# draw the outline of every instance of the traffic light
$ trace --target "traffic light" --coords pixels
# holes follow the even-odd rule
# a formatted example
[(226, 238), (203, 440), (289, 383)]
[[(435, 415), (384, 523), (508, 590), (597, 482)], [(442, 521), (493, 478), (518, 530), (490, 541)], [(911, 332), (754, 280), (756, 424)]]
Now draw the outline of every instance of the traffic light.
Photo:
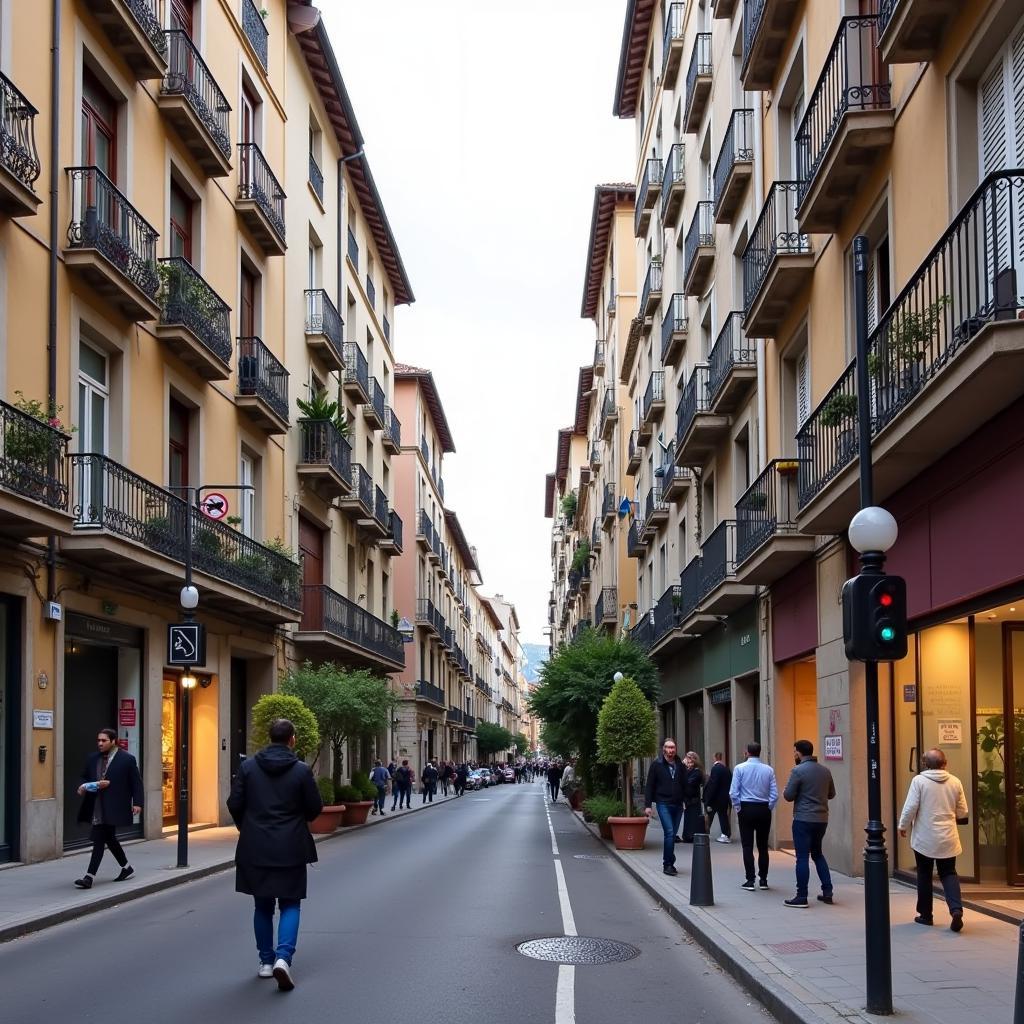
[(907, 634), (906, 585), (901, 577), (890, 575), (860, 574), (844, 583), (842, 594), (845, 651), (848, 659), (863, 661), (892, 661), (904, 658), (908, 650)]

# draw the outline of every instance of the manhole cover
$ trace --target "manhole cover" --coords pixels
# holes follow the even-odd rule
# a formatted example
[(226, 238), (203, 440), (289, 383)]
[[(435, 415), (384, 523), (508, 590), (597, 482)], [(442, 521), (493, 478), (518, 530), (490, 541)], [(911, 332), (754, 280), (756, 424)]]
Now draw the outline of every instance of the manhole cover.
[(610, 858), (605, 855), (582, 854), (574, 855), (574, 859), (589, 860), (606, 860)]
[(599, 965), (629, 960), (639, 955), (639, 949), (629, 944), (607, 939), (572, 936), (562, 936), (532, 940), (521, 943), (516, 947), (518, 952), (526, 956), (543, 961), (575, 965)]
[(826, 943), (815, 939), (804, 939), (778, 943), (771, 943), (767, 944), (768, 948), (778, 954), (792, 954), (825, 950), (827, 947)]

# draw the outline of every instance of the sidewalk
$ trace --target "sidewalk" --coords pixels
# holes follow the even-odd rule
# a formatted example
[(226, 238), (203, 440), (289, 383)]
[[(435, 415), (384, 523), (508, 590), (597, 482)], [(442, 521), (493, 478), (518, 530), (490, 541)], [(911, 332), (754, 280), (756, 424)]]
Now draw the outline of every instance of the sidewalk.
[[(865, 947), (862, 880), (833, 872), (836, 904), (830, 907), (816, 902), (817, 880), (812, 864), (809, 910), (791, 910), (781, 902), (794, 894), (794, 857), (782, 851), (771, 851), (770, 891), (749, 893), (740, 888), (744, 875), (738, 838), (730, 845), (711, 843), (715, 906), (709, 909), (689, 907), (691, 845), (676, 845), (678, 877), (665, 876), (662, 871), (662, 831), (654, 818), (643, 851), (615, 851), (610, 842), (603, 845), (677, 921), (784, 1024), (812, 1024), (880, 1021), (865, 1011)], [(964, 932), (950, 933), (945, 903), (936, 898), (934, 928), (914, 924), (916, 893), (906, 885), (890, 883), (890, 902), (894, 1008), (901, 1020), (915, 1024), (977, 1024), (978, 1019), (1006, 1021), (1012, 1020), (1019, 934), (1015, 926), (966, 909)], [(577, 813), (579, 822), (597, 836), (596, 826), (586, 825)]]
[[(125, 843), (125, 851), (135, 871), (134, 878), (122, 883), (112, 883), (118, 868), (108, 852), (105, 856), (93, 889), (77, 890), (72, 881), (83, 874), (88, 863), (89, 849), (70, 853), (59, 859), (28, 865), (12, 865), (0, 871), (0, 943), (218, 872), (233, 868), (237, 830), (231, 826), (192, 831), (189, 835), (189, 868), (176, 869), (177, 839), (176, 832), (154, 840), (141, 840)], [(367, 827), (377, 826), (455, 799), (438, 794), (432, 803), (420, 804), (420, 794), (414, 793), (411, 809), (390, 812), (390, 794), (384, 817), (368, 817), (366, 825), (339, 829), (334, 834), (315, 837), (318, 842), (331, 840)]]

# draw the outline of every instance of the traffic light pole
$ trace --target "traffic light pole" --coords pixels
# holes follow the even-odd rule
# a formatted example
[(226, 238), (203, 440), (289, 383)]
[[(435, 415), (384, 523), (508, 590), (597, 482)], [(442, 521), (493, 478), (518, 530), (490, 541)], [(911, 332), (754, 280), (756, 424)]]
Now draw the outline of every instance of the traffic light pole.
[[(885, 839), (885, 827), (882, 821), (878, 669), (877, 660), (864, 661), (868, 775), (868, 817), (864, 855), (865, 940), (867, 1012), (875, 1014), (893, 1013), (888, 861)], [(861, 509), (873, 506), (873, 471), (871, 453), (870, 388), (868, 377), (868, 335), (867, 278), (869, 243), (867, 236), (857, 235), (854, 240), (856, 347), (856, 375), (858, 402), (860, 493)], [(861, 574), (880, 575), (883, 571), (885, 557), (884, 552), (865, 552), (861, 557)]]

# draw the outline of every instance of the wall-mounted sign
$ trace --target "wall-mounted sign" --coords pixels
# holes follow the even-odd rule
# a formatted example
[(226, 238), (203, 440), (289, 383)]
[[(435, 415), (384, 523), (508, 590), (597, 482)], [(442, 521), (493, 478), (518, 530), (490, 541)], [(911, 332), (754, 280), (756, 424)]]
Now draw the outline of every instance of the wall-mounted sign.
[(120, 701), (118, 725), (121, 727), (127, 728), (136, 726), (136, 708), (134, 698), (125, 698)]
[(829, 735), (824, 738), (824, 754), (825, 760), (843, 761), (843, 739), (842, 735)]
[(731, 703), (731, 685), (728, 684), (709, 691), (709, 697), (711, 705), (719, 705)]
[(41, 710), (33, 709), (33, 728), (38, 729), (45, 729), (52, 730), (54, 721), (54, 712), (51, 710)]
[(202, 624), (191, 622), (191, 623), (168, 624), (168, 645), (167, 664), (173, 666), (191, 667), (204, 665), (206, 661), (206, 637), (205, 628)]
[(222, 520), (227, 516), (229, 509), (228, 499), (223, 494), (216, 492), (212, 492), (203, 498), (199, 503), (200, 511), (207, 517), (214, 520)]
[(938, 720), (937, 727), (938, 741), (940, 745), (958, 745), (963, 743), (962, 720)]
[(916, 703), (916, 684), (903, 684), (903, 702), (908, 703)]
[(748, 646), (752, 641), (752, 634), (747, 633), (740, 635), (739, 643), (740, 647)]

